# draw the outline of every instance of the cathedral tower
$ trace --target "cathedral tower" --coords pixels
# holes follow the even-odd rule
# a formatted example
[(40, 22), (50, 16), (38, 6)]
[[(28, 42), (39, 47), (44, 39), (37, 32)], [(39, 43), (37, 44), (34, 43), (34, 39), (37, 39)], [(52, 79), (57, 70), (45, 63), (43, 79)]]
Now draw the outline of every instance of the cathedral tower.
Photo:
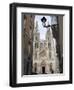
[(37, 73), (37, 69), (38, 65), (37, 62), (39, 59), (39, 55), (40, 43), (40, 33), (38, 31), (38, 22), (36, 20), (36, 23), (33, 34), (33, 72), (36, 73)]

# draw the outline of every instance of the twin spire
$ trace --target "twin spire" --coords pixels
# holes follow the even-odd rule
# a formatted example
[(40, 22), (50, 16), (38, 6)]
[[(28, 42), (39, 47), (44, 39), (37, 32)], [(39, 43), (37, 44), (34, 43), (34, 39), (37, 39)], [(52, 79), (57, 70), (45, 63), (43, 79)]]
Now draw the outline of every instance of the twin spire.
[(38, 21), (36, 21), (35, 26), (35, 30), (38, 31)]

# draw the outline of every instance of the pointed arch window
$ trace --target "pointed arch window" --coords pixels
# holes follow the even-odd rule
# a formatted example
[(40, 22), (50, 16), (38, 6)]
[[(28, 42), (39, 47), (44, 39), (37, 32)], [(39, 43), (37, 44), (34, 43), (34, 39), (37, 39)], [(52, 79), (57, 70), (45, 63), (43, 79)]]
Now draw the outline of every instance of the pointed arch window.
[(48, 43), (48, 47), (51, 51), (51, 43)]
[(37, 59), (37, 52), (35, 52), (35, 59)]
[(50, 60), (51, 58), (51, 52), (50, 50), (49, 54)]
[(35, 48), (38, 48), (38, 43), (35, 43)]
[(36, 36), (35, 38), (37, 42), (38, 38), (38, 37)]

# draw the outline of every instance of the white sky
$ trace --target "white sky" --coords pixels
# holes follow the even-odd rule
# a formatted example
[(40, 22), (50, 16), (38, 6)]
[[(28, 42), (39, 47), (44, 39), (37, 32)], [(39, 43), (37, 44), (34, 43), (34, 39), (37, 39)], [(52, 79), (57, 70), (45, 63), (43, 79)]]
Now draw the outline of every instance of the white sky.
[[(40, 38), (41, 40), (45, 40), (45, 36), (47, 31), (47, 29), (42, 26), (41, 17), (42, 19), (43, 15), (36, 15), (35, 18), (35, 26), (36, 24), (36, 20), (38, 23), (38, 30), (40, 33)], [(51, 17), (49, 16), (43, 16), (47, 19), (47, 23), (46, 24), (49, 22), (50, 25), (51, 23)]]

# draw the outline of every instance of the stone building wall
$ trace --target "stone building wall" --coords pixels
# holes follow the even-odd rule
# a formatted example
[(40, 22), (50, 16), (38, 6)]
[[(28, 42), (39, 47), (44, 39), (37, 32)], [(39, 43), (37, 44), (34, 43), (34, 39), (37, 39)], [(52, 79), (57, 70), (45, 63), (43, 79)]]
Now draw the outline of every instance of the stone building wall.
[(32, 55), (33, 49), (33, 37), (34, 23), (34, 15), (28, 14), (24, 14), (23, 12), (22, 17), (22, 28), (23, 26), (22, 31), (22, 75), (28, 74), (26, 75), (31, 74), (32, 74), (32, 59), (33, 53)]

